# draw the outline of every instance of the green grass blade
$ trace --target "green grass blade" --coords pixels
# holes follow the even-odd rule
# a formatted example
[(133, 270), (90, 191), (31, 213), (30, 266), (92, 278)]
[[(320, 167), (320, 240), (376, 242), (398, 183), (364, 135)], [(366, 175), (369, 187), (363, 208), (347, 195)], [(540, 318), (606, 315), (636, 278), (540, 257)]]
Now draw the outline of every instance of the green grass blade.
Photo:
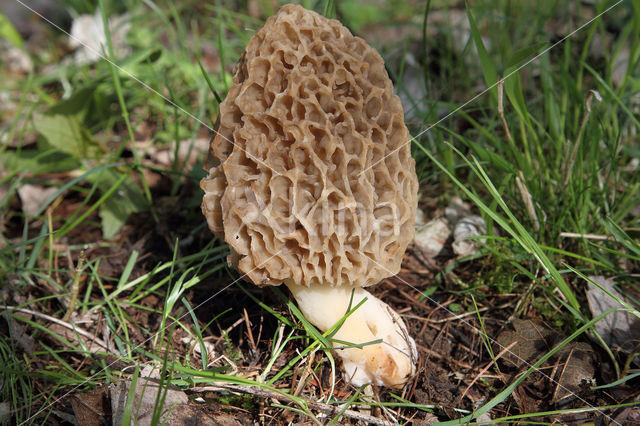
[(137, 382), (139, 378), (140, 370), (139, 364), (135, 364), (135, 369), (133, 374), (131, 378), (130, 385), (127, 395), (125, 406), (122, 413), (122, 426), (128, 426), (132, 424), (132, 420), (135, 420), (133, 416), (133, 406), (135, 401), (136, 395)]
[(466, 4), (467, 15), (471, 31), (471, 37), (475, 45), (480, 61), (480, 63), (484, 77), (485, 83), (488, 88), (491, 87), (490, 91), (492, 99), (497, 103), (497, 90), (495, 87), (498, 81), (498, 74), (495, 66), (488, 53), (478, 29), (469, 4)]

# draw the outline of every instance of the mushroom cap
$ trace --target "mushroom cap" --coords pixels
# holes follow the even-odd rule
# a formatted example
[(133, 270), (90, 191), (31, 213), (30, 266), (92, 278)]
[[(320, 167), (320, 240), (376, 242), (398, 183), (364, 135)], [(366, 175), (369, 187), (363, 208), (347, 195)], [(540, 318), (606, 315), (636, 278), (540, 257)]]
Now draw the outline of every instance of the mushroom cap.
[(202, 209), (211, 230), (228, 243), (232, 251), (231, 260), (240, 271), (257, 285), (279, 284), (288, 279), (299, 286), (314, 283), (336, 286), (368, 286), (398, 272), (404, 252), (413, 237), (418, 184), (400, 99), (396, 96), (380, 55), (362, 39), (354, 36), (340, 23), (295, 5), (284, 5), (252, 38), (234, 71), (233, 84), (220, 107), (218, 133), (210, 145), (209, 175), (200, 182), (204, 193)]

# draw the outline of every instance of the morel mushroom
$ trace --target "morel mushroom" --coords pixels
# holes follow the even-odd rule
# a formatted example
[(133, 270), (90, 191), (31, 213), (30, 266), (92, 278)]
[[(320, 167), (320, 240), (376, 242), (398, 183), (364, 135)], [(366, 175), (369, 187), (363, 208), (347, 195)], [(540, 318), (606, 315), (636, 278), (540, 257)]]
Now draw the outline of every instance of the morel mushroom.
[(414, 233), (413, 225), (417, 203), (417, 179), (401, 105), (378, 53), (339, 23), (298, 6), (285, 5), (252, 38), (234, 72), (234, 83), (220, 108), (218, 133), (211, 144), (209, 174), (200, 184), (205, 193), (202, 208), (211, 230), (228, 243), (232, 252), (230, 262), (257, 286), (287, 284), (306, 318), (324, 332), (330, 328), (363, 299), (368, 300), (348, 317), (332, 339), (360, 344), (380, 339), (384, 342), (335, 350), (343, 362), (347, 381), (357, 386), (368, 383), (399, 388), (415, 373), (416, 346), (399, 314), (364, 289), (399, 271), (402, 257)]

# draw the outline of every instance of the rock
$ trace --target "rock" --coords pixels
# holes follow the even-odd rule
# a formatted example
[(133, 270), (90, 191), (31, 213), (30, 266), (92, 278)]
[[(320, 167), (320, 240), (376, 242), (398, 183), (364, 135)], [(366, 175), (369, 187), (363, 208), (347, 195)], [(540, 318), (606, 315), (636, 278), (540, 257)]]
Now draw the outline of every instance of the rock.
[(446, 219), (442, 218), (437, 218), (416, 229), (416, 233), (414, 238), (414, 242), (422, 251), (427, 256), (434, 257), (438, 255), (443, 249), (452, 232)]
[[(68, 43), (71, 48), (77, 49), (74, 56), (74, 60), (77, 65), (95, 62), (102, 58), (107, 50), (107, 44), (102, 15), (98, 9), (94, 15), (83, 14), (77, 17), (72, 24)], [(126, 44), (126, 37), (130, 28), (129, 15), (111, 16), (108, 20), (108, 25), (115, 56), (120, 58), (128, 55), (130, 49)]]
[[(614, 345), (628, 352), (634, 349), (634, 347), (640, 339), (640, 319), (629, 312), (617, 311), (607, 315), (595, 324), (595, 329), (605, 342), (609, 345)], [(591, 276), (588, 278), (603, 288), (601, 289), (591, 283), (586, 293), (589, 308), (593, 317), (597, 316), (610, 309), (623, 307), (619, 301), (609, 295), (610, 294), (620, 299), (625, 299), (615, 288), (613, 279), (600, 276)]]

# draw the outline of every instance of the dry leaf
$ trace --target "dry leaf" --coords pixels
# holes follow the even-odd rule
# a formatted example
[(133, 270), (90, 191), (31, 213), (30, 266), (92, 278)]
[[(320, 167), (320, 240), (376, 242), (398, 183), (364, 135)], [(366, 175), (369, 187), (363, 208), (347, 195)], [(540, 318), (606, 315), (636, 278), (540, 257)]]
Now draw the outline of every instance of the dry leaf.
[(28, 184), (24, 184), (17, 190), (22, 203), (22, 209), (25, 214), (29, 216), (34, 216), (42, 206), (44, 202), (59, 189), (56, 187), (46, 187), (38, 185)]
[(74, 394), (70, 401), (78, 424), (84, 426), (100, 426), (106, 423), (107, 418), (110, 417), (111, 411), (109, 401), (108, 387), (102, 386), (86, 392)]
[[(508, 353), (503, 357), (503, 361), (520, 371), (526, 370), (541, 357), (556, 346), (563, 338), (560, 334), (553, 330), (529, 320), (515, 319), (511, 325), (511, 329), (506, 329), (498, 336), (495, 350), (499, 351), (515, 342), (517, 342)], [(543, 366), (555, 368), (545, 368), (544, 370), (555, 383), (555, 390), (552, 400), (556, 402), (574, 395), (583, 383), (590, 383), (594, 382), (596, 356), (591, 346), (583, 342), (573, 342), (566, 345), (547, 361)]]
[(25, 315), (17, 313), (13, 314), (6, 310), (4, 315), (9, 327), (11, 337), (16, 343), (19, 349), (21, 349), (24, 353), (28, 354), (32, 354), (35, 348), (35, 342), (33, 338), (26, 333), (25, 329), (20, 322), (15, 320), (12, 315)]
[[(160, 388), (159, 383), (160, 373), (158, 367), (146, 366), (141, 372), (137, 382), (133, 406), (133, 413), (137, 413), (136, 417), (132, 420), (132, 424), (139, 426), (144, 426), (151, 425), (155, 406), (161, 392), (166, 394), (160, 420), (160, 424), (182, 424), (175, 416), (181, 412), (178, 407), (189, 402), (188, 397), (185, 392), (172, 388), (166, 389), (167, 383)], [(121, 425), (131, 381), (124, 380), (116, 384), (110, 386), (111, 402), (113, 421), (113, 425)]]
[(557, 355), (558, 363), (558, 370), (553, 378), (557, 383), (556, 389), (554, 393), (553, 402), (561, 402), (566, 399), (572, 399), (580, 390), (582, 384), (593, 384), (595, 381), (595, 367), (596, 355), (590, 345), (584, 342), (577, 342), (569, 344), (559, 351)]
[[(185, 172), (189, 172), (198, 161), (204, 159), (209, 148), (209, 139), (203, 138), (198, 138), (193, 141), (189, 140), (185, 140), (178, 143), (178, 168), (182, 168), (186, 160)], [(160, 148), (152, 146), (147, 149), (147, 154), (154, 162), (164, 167), (168, 168), (173, 165), (175, 158), (175, 151), (173, 147), (167, 148)]]
[(502, 359), (517, 369), (522, 369), (536, 361), (539, 357), (553, 348), (554, 343), (558, 338), (558, 333), (541, 325), (535, 323), (529, 320), (514, 319), (509, 328), (501, 332), (497, 339), (499, 346), (495, 349), (499, 352), (514, 342), (518, 342)]

